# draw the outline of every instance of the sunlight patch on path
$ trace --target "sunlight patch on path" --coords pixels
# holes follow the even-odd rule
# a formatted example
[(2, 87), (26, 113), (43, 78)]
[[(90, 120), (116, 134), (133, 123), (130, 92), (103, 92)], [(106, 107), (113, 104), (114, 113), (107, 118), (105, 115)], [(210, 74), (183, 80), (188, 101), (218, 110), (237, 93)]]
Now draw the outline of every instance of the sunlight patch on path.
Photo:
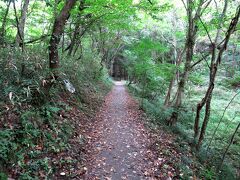
[(113, 81), (114, 84), (118, 86), (121, 86), (126, 84), (126, 81), (124, 80), (120, 81)]

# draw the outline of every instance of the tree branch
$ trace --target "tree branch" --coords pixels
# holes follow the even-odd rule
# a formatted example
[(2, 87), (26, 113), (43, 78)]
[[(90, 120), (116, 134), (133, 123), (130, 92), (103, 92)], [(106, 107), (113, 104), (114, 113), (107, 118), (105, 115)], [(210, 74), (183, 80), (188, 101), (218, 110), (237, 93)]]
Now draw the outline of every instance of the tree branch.
[(185, 2), (183, 1), (185, 0), (181, 0), (183, 4), (186, 11), (187, 11), (187, 7)]
[(212, 45), (214, 44), (209, 33), (209, 32), (207, 28), (203, 22), (200, 16), (198, 16), (199, 19), (205, 30), (210, 41)]
[(210, 146), (217, 131), (222, 121), (226, 111), (232, 102), (235, 98), (237, 96), (240, 94), (240, 91), (234, 95), (229, 102), (225, 108), (223, 113), (219, 121), (217, 126), (214, 131), (209, 143), (207, 147), (207, 151), (208, 151)]
[[(206, 58), (210, 55), (208, 54), (204, 56), (201, 54), (202, 56), (202, 58), (190, 66), (191, 69), (198, 64), (204, 60), (207, 62), (207, 61)], [(207, 64), (210, 69), (210, 65), (209, 67), (208, 62)]]
[(148, 0), (148, 2), (152, 5), (154, 4), (150, 1), (152, 0)]

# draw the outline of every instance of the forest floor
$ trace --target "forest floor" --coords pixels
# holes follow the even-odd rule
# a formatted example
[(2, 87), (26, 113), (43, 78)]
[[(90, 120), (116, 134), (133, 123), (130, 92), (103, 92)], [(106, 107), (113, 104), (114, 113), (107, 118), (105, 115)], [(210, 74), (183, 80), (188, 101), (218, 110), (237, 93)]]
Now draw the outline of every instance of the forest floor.
[(125, 179), (175, 179), (179, 178), (180, 173), (175, 166), (177, 161), (180, 161), (180, 154), (175, 150), (173, 137), (169, 134), (162, 132), (157, 134), (148, 128), (147, 129), (144, 111), (140, 110), (138, 103), (128, 94), (123, 82), (116, 82), (111, 92), (106, 96), (105, 101), (97, 114), (96, 113), (95, 122), (91, 128), (91, 131), (86, 135), (88, 140), (86, 149), (88, 150), (87, 154), (86, 171), (84, 179), (104, 179), (108, 180), (112, 179), (116, 180)]

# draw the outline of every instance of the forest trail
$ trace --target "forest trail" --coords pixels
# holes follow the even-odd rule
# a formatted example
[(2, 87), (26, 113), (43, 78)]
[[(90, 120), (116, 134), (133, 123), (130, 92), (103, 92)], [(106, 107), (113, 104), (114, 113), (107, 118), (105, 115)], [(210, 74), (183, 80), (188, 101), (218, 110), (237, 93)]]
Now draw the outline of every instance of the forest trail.
[(146, 179), (155, 179), (152, 175), (153, 169), (153, 160), (154, 155), (148, 147), (150, 146), (150, 139), (149, 134), (142, 121), (141, 122), (142, 112), (136, 102), (128, 93), (122, 82), (116, 82), (112, 90), (105, 99), (105, 102), (96, 116), (96, 121), (89, 136), (88, 149), (90, 150), (89, 155), (87, 171), (85, 179), (99, 179), (114, 180), (129, 179), (133, 180)]

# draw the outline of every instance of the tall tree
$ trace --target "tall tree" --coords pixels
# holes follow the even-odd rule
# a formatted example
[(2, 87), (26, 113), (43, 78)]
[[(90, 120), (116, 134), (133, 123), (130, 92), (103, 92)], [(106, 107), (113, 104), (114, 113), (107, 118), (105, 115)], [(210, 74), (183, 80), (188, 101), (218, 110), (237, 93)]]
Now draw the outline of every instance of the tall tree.
[(4, 15), (2, 22), (2, 25), (0, 31), (0, 46), (4, 44), (4, 41), (6, 30), (7, 17), (9, 12), (9, 10), (12, 0), (8, 0), (7, 7), (7, 8)]
[[(21, 16), (19, 20), (20, 21), (17, 21), (17, 27), (18, 29), (16, 37), (16, 43), (19, 45), (23, 45), (24, 41), (24, 32), (26, 21), (28, 9), (30, 0), (25, 0), (21, 11)], [(17, 17), (15, 18), (17, 19)]]
[(175, 110), (172, 114), (168, 122), (169, 125), (173, 125), (177, 121), (179, 108), (181, 107), (184, 93), (185, 85), (188, 79), (189, 73), (191, 69), (191, 63), (193, 59), (194, 51), (194, 46), (196, 38), (197, 30), (198, 32), (197, 23), (199, 18), (204, 10), (208, 4), (203, 8), (202, 9), (203, 4), (207, 1), (201, 0), (199, 2), (194, 16), (193, 12), (194, 14), (194, 8), (195, 4), (194, 0), (187, 0), (187, 4), (184, 4), (187, 12), (188, 23), (188, 27), (186, 37), (186, 42), (185, 46), (186, 50), (186, 58), (184, 66), (184, 71), (178, 85), (176, 100), (174, 106)]
[(81, 0), (80, 3), (79, 7), (79, 11), (76, 21), (74, 31), (72, 36), (71, 41), (67, 49), (68, 51), (68, 56), (71, 56), (75, 45), (78, 37), (81, 33), (81, 29), (82, 15), (82, 11), (83, 11), (85, 7), (84, 6), (84, 0)]
[[(209, 37), (210, 42), (211, 40), (211, 45), (212, 51), (211, 56), (210, 76), (210, 82), (213, 81), (212, 76), (213, 71), (214, 67), (214, 63), (216, 56), (216, 47), (215, 47), (218, 42), (220, 33), (222, 26), (224, 17), (225, 17), (228, 4), (228, 0), (225, 0), (225, 2), (224, 6), (223, 11), (218, 20), (219, 21), (216, 36), (214, 42), (212, 42), (211, 38), (206, 28), (205, 26), (205, 28)], [(207, 101), (210, 97), (209, 97), (210, 95), (214, 84), (213, 84), (208, 87), (210, 87), (206, 93), (203, 99), (197, 104), (196, 113), (194, 128), (194, 137), (195, 139), (198, 137), (199, 133), (199, 127), (200, 115), (202, 108), (206, 105)], [(207, 114), (211, 112), (207, 112), (208, 110), (206, 109)]]
[(56, 18), (54, 23), (51, 37), (49, 47), (49, 66), (51, 69), (55, 69), (59, 67), (59, 60), (58, 47), (61, 37), (63, 33), (66, 22), (68, 19), (69, 18), (71, 9), (73, 8), (77, 0), (66, 0), (66, 2), (60, 13)]
[[(218, 31), (216, 36), (215, 41), (211, 41), (212, 45), (212, 53), (210, 71), (209, 82), (207, 91), (203, 99), (202, 100), (198, 105), (198, 107), (202, 107), (199, 104), (201, 105), (203, 101), (205, 105), (205, 113), (200, 133), (196, 147), (198, 149), (200, 148), (203, 140), (204, 139), (206, 130), (210, 116), (211, 108), (212, 95), (213, 93), (218, 67), (221, 63), (223, 54), (226, 49), (231, 36), (235, 31), (238, 24), (239, 19), (240, 15), (240, 4), (237, 8), (236, 14), (235, 16), (230, 23), (229, 27), (223, 40), (220, 44), (217, 44), (219, 35)], [(199, 119), (198, 122), (196, 117), (195, 124), (195, 137), (196, 139), (199, 133), (198, 129)], [(225, 7), (223, 10), (223, 14), (224, 13), (226, 12), (225, 8), (226, 8), (227, 0), (226, 0)], [(220, 21), (219, 25), (219, 29), (221, 27), (222, 23), (222, 21)], [(217, 54), (217, 52), (218, 48), (219, 50)], [(199, 111), (198, 109), (196, 110)]]

